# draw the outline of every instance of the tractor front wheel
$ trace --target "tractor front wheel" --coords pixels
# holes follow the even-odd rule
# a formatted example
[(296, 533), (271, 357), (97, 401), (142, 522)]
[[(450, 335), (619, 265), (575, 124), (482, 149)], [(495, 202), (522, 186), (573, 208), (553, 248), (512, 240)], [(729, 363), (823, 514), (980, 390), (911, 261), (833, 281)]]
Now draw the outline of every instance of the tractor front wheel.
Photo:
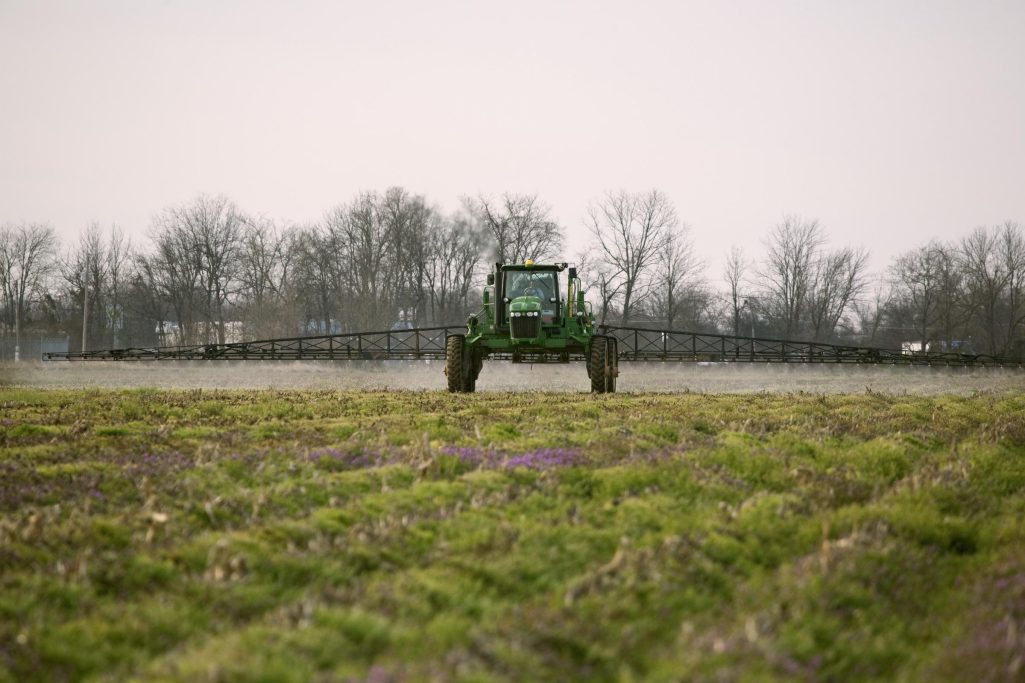
[(591, 383), (591, 393), (614, 393), (616, 389), (616, 379), (618, 375), (618, 357), (616, 339), (600, 335), (595, 335), (592, 339), (587, 365), (588, 373)]
[(475, 361), (474, 357), (466, 347), (464, 335), (451, 335), (446, 338), (446, 360), (445, 373), (447, 377), (448, 391), (455, 393), (467, 393), (474, 392), (476, 379), (479, 373), (482, 359)]
[(447, 383), (449, 392), (463, 392), (464, 388), (463, 357), (465, 336), (459, 335), (451, 335), (446, 338), (446, 360), (445, 373), (447, 377)]

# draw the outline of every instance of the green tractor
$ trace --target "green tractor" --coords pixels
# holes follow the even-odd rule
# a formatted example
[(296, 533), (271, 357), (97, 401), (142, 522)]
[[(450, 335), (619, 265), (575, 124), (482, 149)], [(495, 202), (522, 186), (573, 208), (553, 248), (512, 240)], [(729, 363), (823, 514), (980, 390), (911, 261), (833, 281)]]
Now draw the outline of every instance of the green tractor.
[(446, 336), (446, 374), (449, 392), (473, 392), (485, 359), (508, 359), (515, 363), (567, 363), (573, 360), (585, 360), (592, 393), (611, 393), (615, 391), (618, 366), (616, 338), (595, 333), (594, 318), (575, 269), (566, 263), (539, 264), (527, 259), (522, 265), (496, 263), (493, 271), (488, 274), (483, 294), (483, 309), (468, 318), (467, 334)]

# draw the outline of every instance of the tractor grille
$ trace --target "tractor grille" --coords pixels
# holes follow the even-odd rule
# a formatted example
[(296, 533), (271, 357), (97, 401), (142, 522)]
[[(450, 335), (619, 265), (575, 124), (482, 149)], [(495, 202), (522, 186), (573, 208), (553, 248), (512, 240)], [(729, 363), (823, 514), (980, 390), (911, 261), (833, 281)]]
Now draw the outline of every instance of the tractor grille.
[(511, 319), (511, 330), (513, 338), (524, 339), (532, 339), (538, 336), (541, 321), (540, 317), (517, 317)]

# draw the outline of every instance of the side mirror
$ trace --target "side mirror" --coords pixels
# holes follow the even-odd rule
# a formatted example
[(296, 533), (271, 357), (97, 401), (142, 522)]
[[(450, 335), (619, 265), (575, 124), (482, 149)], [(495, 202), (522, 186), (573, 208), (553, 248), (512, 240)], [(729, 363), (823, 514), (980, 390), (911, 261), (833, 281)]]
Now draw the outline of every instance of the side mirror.
[(495, 281), (495, 277), (494, 273), (488, 273), (487, 278), (487, 285), (494, 285)]
[(576, 271), (576, 267), (570, 267), (568, 270), (568, 278), (571, 280), (576, 279), (577, 275)]

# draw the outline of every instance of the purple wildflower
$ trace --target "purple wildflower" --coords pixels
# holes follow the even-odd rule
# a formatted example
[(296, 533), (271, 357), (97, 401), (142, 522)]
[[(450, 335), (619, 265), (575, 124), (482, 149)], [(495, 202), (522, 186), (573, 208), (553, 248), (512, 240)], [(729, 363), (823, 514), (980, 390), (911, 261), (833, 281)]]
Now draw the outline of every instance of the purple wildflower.
[(552, 468), (572, 466), (580, 462), (579, 452), (575, 449), (553, 448), (545, 448), (510, 457), (504, 464), (506, 469), (523, 468), (538, 470), (543, 470)]
[(497, 459), (497, 455), (494, 450), (475, 447), (463, 447), (448, 446), (440, 448), (440, 452), (445, 455), (457, 457), (464, 464), (474, 467), (478, 467), (486, 463), (493, 462)]
[(439, 450), (443, 454), (457, 457), (462, 463), (475, 467), (500, 467), (508, 469), (519, 468), (538, 470), (576, 465), (580, 462), (580, 455), (578, 449), (552, 448), (547, 448), (514, 455), (509, 455), (490, 448), (445, 446)]

